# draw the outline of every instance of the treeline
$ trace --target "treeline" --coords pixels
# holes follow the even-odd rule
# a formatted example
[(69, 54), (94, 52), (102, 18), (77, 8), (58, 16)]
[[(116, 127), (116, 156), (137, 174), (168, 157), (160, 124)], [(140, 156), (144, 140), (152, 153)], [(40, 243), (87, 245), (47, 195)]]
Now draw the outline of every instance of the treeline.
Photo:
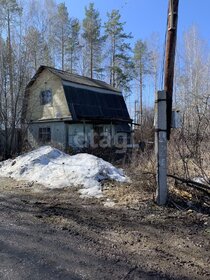
[(131, 47), (131, 39), (133, 38), (131, 33), (126, 33), (124, 29), (125, 25), (121, 18), (119, 10), (113, 10), (108, 13), (106, 21), (102, 22), (99, 12), (95, 7), (93, 3), (84, 8), (85, 13), (84, 18), (81, 22), (76, 18), (69, 14), (67, 7), (65, 3), (58, 4), (53, 0), (42, 0), (24, 1), (21, 6), (16, 0), (0, 0), (2, 14), (1, 17), (1, 47), (7, 49), (6, 57), (9, 63), (15, 64), (16, 58), (17, 61), (24, 60), (24, 64), (27, 68), (27, 72), (31, 76), (38, 68), (42, 64), (56, 67), (60, 69), (90, 77), (105, 80), (115, 87), (122, 89), (126, 93), (130, 93), (130, 82), (141, 73), (152, 72), (151, 66), (148, 70), (149, 61), (155, 60), (153, 64), (157, 62), (156, 56), (149, 51), (146, 43), (138, 39), (133, 50)]
[[(152, 107), (152, 97), (148, 96), (148, 84), (151, 89), (153, 97), (157, 89), (162, 89), (159, 79), (163, 74), (161, 54), (158, 39), (154, 36), (147, 41), (141, 40), (141, 38), (133, 38), (132, 34), (125, 31), (126, 24), (122, 19), (119, 10), (112, 10), (107, 15), (105, 21), (102, 20), (99, 12), (92, 2), (84, 10), (84, 19), (80, 21), (72, 15), (64, 3), (58, 4), (53, 0), (31, 0), (27, 1), (7, 0), (0, 0), (0, 130), (0, 135), (4, 134), (0, 139), (0, 152), (3, 146), (5, 158), (12, 153), (17, 128), (23, 131), (22, 120), (24, 93), (26, 85), (40, 65), (47, 65), (82, 75), (103, 80), (118, 88), (122, 89), (125, 97), (130, 96), (131, 103), (129, 107), (133, 121), (142, 125), (141, 138), (145, 137), (148, 126), (153, 127), (153, 112), (146, 107), (145, 101), (147, 97)], [(185, 34), (179, 45), (177, 52), (175, 76), (174, 104), (181, 112), (183, 126), (179, 137), (187, 143), (191, 140), (191, 145), (182, 149), (179, 153), (196, 153), (201, 165), (201, 147), (201, 142), (208, 138), (209, 127), (210, 59), (210, 52), (208, 44), (201, 38), (197, 29), (193, 26)]]

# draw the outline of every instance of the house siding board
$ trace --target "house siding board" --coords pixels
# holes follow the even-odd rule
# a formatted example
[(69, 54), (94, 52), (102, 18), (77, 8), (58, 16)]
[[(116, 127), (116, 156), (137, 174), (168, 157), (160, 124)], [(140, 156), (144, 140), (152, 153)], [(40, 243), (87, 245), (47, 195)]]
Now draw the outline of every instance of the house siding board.
[(32, 148), (35, 148), (39, 146), (44, 143), (40, 143), (39, 138), (39, 128), (44, 128), (49, 127), (51, 131), (51, 143), (56, 144), (57, 147), (58, 145), (58, 148), (65, 149), (66, 143), (66, 126), (64, 122), (46, 122), (42, 123), (34, 123), (36, 124), (31, 123), (29, 126), (28, 131), (28, 141)]
[[(102, 129), (101, 136), (105, 136), (106, 135), (110, 137), (110, 144), (114, 144), (117, 145), (118, 143), (118, 137), (123, 137), (126, 143), (130, 141), (130, 132), (129, 127), (125, 126), (119, 127), (119, 125), (105, 124), (97, 124), (97, 125), (82, 123), (84, 124), (74, 124), (68, 125), (68, 144), (70, 147), (77, 148), (90, 147), (94, 148), (93, 147), (98, 144), (94, 142), (94, 138), (95, 132), (94, 127), (101, 127)], [(83, 146), (82, 141), (84, 141), (84, 145)], [(100, 140), (103, 142), (103, 139)]]
[[(33, 84), (29, 89), (28, 99), (28, 106), (26, 119), (29, 121), (34, 120), (59, 118), (70, 117), (70, 112), (66, 100), (64, 93), (62, 84), (61, 79), (46, 69), (42, 71)], [(40, 92), (46, 89), (51, 89), (52, 93), (52, 104), (41, 105), (40, 100)]]
[(72, 113), (73, 119), (102, 119), (119, 120), (130, 121), (129, 113), (128, 112), (124, 99), (122, 95), (117, 94), (97, 93), (96, 91), (92, 91), (87, 89), (81, 89), (69, 86), (64, 85), (64, 90), (69, 109)]
[(130, 133), (131, 131), (131, 127), (127, 124), (119, 124), (115, 126), (115, 132), (118, 133), (118, 132), (121, 133), (119, 132)]
[(49, 127), (51, 131), (51, 144), (52, 144), (60, 149), (64, 150), (68, 147), (77, 148), (90, 147), (94, 147), (95, 143), (94, 142), (94, 127), (102, 127), (102, 133), (108, 133), (111, 137), (112, 141), (110, 142), (113, 144), (118, 144), (117, 140), (119, 136), (123, 136), (123, 138), (128, 139), (130, 134), (125, 132), (125, 127), (119, 129), (119, 125), (107, 124), (99, 124), (95, 125), (90, 123), (85, 123), (69, 124), (62, 122), (44, 122), (40, 123), (30, 123), (28, 130), (28, 142), (32, 148), (36, 148), (43, 144), (48, 144), (39, 142), (39, 128), (45, 128)]
[[(77, 148), (81, 148), (85, 146), (90, 146), (91, 142), (91, 138), (93, 135), (93, 124), (88, 124), (85, 123), (81, 124), (74, 124), (68, 125), (68, 144), (70, 147)], [(82, 142), (84, 139), (84, 144), (82, 144)]]

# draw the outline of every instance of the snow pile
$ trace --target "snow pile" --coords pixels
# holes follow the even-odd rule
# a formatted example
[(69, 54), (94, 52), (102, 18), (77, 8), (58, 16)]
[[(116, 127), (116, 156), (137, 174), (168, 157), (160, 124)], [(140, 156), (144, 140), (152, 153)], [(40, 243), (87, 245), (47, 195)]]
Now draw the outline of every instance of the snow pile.
[(26, 180), (39, 183), (51, 188), (59, 188), (71, 186), (81, 186), (80, 193), (85, 196), (95, 196), (97, 197), (102, 196), (100, 181), (107, 179), (115, 180), (121, 182), (125, 182), (129, 179), (124, 175), (122, 170), (116, 168), (111, 164), (95, 156), (89, 154), (83, 153), (72, 156), (66, 154), (56, 149), (49, 146), (43, 146), (31, 152), (22, 155), (13, 160), (7, 160), (1, 163), (0, 168), (0, 176), (11, 177), (17, 180)]

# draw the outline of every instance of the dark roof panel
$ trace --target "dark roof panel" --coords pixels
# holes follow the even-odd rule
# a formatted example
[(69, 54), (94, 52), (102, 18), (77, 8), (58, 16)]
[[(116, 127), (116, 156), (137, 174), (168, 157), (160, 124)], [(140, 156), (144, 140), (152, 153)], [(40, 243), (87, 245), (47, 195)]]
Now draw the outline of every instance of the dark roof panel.
[(64, 90), (67, 102), (71, 113), (74, 120), (87, 119), (105, 119), (130, 121), (129, 113), (128, 112), (123, 96), (119, 94), (107, 94), (106, 92), (102, 92), (98, 93), (94, 91), (67, 86), (64, 85)]

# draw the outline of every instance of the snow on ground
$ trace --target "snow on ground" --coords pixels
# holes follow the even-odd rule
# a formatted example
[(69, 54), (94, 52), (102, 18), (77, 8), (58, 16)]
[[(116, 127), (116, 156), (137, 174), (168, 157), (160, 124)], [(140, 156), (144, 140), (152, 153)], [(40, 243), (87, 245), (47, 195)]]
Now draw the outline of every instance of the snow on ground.
[(0, 176), (5, 177), (11, 177), (17, 180), (24, 180), (36, 182), (42, 184), (47, 187), (54, 188), (60, 188), (73, 186), (80, 187), (80, 193), (84, 196), (93, 196), (98, 197), (102, 196), (101, 186), (100, 181), (107, 179), (114, 180), (121, 182), (125, 182), (129, 180), (123, 173), (123, 170), (116, 168), (111, 164), (95, 156), (85, 153), (78, 154), (73, 156), (64, 153), (57, 149), (47, 146), (43, 146), (35, 150), (17, 157), (16, 159), (12, 160), (10, 159), (0, 163)]

